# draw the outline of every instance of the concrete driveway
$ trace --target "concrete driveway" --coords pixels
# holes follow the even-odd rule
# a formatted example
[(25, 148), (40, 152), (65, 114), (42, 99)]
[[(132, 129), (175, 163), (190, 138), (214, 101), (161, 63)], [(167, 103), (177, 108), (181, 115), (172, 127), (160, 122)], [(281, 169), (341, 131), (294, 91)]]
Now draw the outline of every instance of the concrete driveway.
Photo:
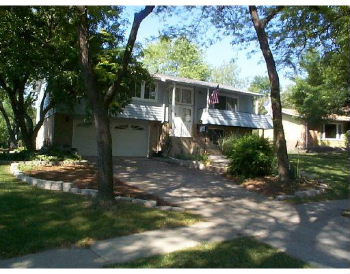
[(254, 236), (261, 240), (285, 251), (291, 255), (324, 267), (349, 267), (350, 249), (350, 219), (341, 216), (342, 209), (349, 208), (349, 200), (333, 201), (295, 205), (268, 199), (255, 193), (250, 192), (219, 175), (178, 166), (156, 160), (140, 158), (114, 158), (114, 173), (122, 180), (161, 197), (166, 200), (179, 205), (207, 217), (207, 220), (219, 227), (228, 227), (243, 234)]

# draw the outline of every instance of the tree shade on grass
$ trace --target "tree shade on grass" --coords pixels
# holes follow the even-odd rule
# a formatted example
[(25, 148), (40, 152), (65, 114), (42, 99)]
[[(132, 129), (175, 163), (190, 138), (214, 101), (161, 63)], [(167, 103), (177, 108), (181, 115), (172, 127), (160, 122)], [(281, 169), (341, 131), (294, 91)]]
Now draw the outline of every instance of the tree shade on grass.
[(112, 265), (111, 267), (122, 268), (303, 268), (311, 266), (298, 259), (296, 259), (266, 244), (259, 242), (252, 238), (242, 237), (234, 240), (214, 243), (204, 243), (195, 247), (163, 255), (154, 256), (137, 260), (129, 263)]
[(348, 156), (347, 152), (332, 152), (328, 153), (304, 153), (298, 154), (289, 154), (289, 157), (292, 163), (296, 166), (299, 158), (299, 170), (307, 173), (317, 175), (318, 179), (325, 182), (330, 186), (330, 190), (326, 193), (312, 198), (304, 199), (302, 201), (315, 201), (329, 199), (345, 199), (349, 197), (349, 163)]
[(110, 207), (104, 208), (93, 203), (88, 198), (69, 193), (54, 192), (35, 188), (20, 182), (10, 175), (8, 166), (0, 165), (0, 259), (23, 255), (40, 251), (51, 248), (68, 247), (74, 245), (83, 246), (96, 240), (142, 232), (148, 230), (189, 225), (199, 221), (199, 216), (187, 213), (163, 211), (146, 208), (130, 203), (116, 203)]

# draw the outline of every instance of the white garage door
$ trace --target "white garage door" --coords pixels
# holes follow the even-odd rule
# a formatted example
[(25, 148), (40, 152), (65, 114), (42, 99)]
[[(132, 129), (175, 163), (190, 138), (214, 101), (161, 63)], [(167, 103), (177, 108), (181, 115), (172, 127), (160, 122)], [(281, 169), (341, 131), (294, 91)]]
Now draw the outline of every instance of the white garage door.
[[(111, 132), (113, 143), (112, 152), (113, 156), (121, 156), (146, 157), (148, 152), (148, 123), (143, 121), (137, 121), (127, 120), (123, 121), (117, 120), (119, 121), (111, 121)], [(84, 156), (96, 156), (97, 152), (95, 127), (92, 125), (83, 124), (82, 120), (74, 120), (74, 131), (73, 135), (72, 146), (77, 149), (80, 154)]]

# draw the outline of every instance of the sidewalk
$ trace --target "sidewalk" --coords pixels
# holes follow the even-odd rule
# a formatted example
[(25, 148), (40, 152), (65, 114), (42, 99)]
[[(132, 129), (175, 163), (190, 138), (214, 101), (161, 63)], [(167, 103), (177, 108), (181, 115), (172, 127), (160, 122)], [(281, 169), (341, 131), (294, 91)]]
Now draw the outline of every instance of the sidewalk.
[(127, 236), (119, 237), (97, 242), (89, 248), (57, 249), (0, 261), (0, 268), (95, 268), (114, 263), (120, 263), (143, 257), (170, 252), (198, 245), (203, 241), (221, 241), (235, 238), (238, 235), (228, 226), (217, 227), (214, 223), (202, 222), (192, 226), (173, 229), (151, 231)]
[(340, 216), (341, 209), (349, 206), (349, 200), (332, 201), (292, 206), (284, 203), (268, 201), (257, 204), (251, 201), (238, 200), (215, 205), (215, 209), (221, 212), (216, 218), (211, 218), (209, 222), (203, 222), (187, 227), (172, 229), (151, 231), (97, 242), (89, 248), (85, 249), (80, 248), (51, 250), (35, 254), (0, 261), (0, 268), (93, 268), (115, 263), (120, 263), (143, 257), (170, 252), (198, 245), (205, 240), (210, 242), (228, 240), (244, 235), (254, 236), (258, 239), (284, 251), (288, 254), (320, 267), (349, 268), (350, 249), (350, 234), (349, 229), (350, 219)]

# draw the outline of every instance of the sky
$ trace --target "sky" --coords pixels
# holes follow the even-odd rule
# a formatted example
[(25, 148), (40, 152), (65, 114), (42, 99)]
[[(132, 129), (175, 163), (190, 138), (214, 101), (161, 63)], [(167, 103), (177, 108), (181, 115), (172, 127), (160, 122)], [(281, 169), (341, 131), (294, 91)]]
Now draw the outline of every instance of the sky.
[[(248, 58), (247, 55), (250, 49), (244, 50), (240, 49), (236, 46), (231, 46), (229, 37), (225, 37), (213, 45), (203, 49), (205, 55), (205, 59), (210, 65), (217, 66), (221, 64), (225, 61), (227, 62), (232, 59), (234, 59), (239, 70), (239, 74), (240, 78), (252, 80), (255, 75), (267, 76), (266, 66), (261, 52), (259, 51)], [(138, 32), (137, 41), (142, 43), (144, 45), (147, 39), (158, 34), (161, 29), (162, 23), (160, 17), (154, 14), (151, 14), (142, 22)], [(284, 77), (284, 70), (279, 73), (282, 90), (294, 82)], [(129, 21), (132, 22), (134, 10), (140, 10), (140, 7), (132, 6), (128, 6), (125, 11), (125, 14), (128, 15)], [(175, 18), (170, 21), (172, 23), (179, 23), (180, 19), (179, 18)], [(251, 45), (256, 47), (257, 45)]]

